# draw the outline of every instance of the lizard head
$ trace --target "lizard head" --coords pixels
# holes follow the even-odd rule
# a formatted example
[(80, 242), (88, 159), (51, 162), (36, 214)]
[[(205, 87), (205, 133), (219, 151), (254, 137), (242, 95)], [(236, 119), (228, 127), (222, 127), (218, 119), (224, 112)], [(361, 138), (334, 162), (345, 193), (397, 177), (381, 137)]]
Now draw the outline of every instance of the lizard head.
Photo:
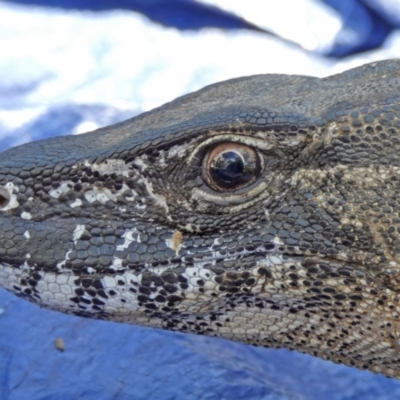
[(22, 297), (46, 307), (78, 315), (222, 337), (258, 345), (296, 349), (336, 361), (396, 376), (400, 331), (399, 279), (400, 227), (400, 62), (395, 60), (371, 64), (324, 79), (299, 76), (264, 75), (235, 79), (208, 87), (125, 122), (79, 136), (53, 138), (13, 148), (0, 155), (0, 285)]

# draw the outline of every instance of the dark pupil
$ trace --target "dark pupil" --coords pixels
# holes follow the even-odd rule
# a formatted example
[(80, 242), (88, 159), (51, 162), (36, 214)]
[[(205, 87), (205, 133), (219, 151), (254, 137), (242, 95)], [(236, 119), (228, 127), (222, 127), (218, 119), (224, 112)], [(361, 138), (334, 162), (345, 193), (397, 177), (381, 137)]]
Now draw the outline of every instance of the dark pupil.
[(250, 173), (245, 171), (245, 166), (242, 157), (236, 152), (230, 150), (219, 155), (217, 159), (212, 164), (210, 173), (213, 180), (218, 186), (228, 188), (233, 188), (237, 186), (240, 186), (252, 179), (254, 172), (253, 168), (250, 168)]

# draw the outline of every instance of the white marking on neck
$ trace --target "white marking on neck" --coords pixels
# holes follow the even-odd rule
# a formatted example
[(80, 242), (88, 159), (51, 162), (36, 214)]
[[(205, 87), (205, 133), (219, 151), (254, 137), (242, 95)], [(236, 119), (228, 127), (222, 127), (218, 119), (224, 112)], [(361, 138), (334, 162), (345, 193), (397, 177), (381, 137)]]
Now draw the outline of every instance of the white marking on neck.
[[(119, 251), (121, 251), (127, 249), (131, 242), (140, 242), (138, 233), (136, 229), (134, 229), (132, 230), (126, 231), (122, 236), (125, 240), (123, 244), (119, 245), (116, 246), (116, 250)], [(135, 233), (135, 237), (133, 236)]]
[(277, 236), (275, 236), (272, 241), (273, 241), (274, 244), (280, 245), (284, 245), (283, 241)]
[(168, 220), (172, 221), (172, 219), (170, 215), (169, 208), (167, 203), (165, 197), (159, 194), (154, 191), (152, 182), (148, 180), (147, 179), (146, 177), (142, 176), (138, 182), (139, 183), (144, 183), (145, 186), (150, 198), (151, 198), (156, 201), (155, 202), (157, 206), (158, 205), (164, 208), (166, 212), (166, 216)]
[(72, 181), (63, 181), (65, 182), (61, 182), (59, 187), (55, 189), (53, 189), (49, 191), (49, 195), (54, 198), (58, 199), (61, 194), (66, 193), (70, 191), (74, 184)]
[(118, 197), (119, 196), (124, 192), (130, 188), (124, 183), (122, 187), (118, 192), (114, 193), (112, 193), (109, 189), (101, 187), (96, 187), (96, 186), (91, 189), (86, 191), (84, 194), (86, 200), (90, 203), (95, 202), (93, 201), (98, 201), (102, 203), (106, 203), (111, 200), (111, 201), (115, 202)]
[(72, 208), (79, 207), (83, 204), (82, 203), (81, 199), (77, 198), (74, 202), (70, 204), (71, 209)]
[(147, 165), (141, 158), (136, 158), (133, 163), (137, 166), (141, 168), (142, 171), (146, 170), (148, 166)]
[(32, 215), (28, 212), (22, 212), (20, 216), (21, 216), (21, 218), (26, 220), (30, 220), (32, 219)]
[(74, 245), (78, 239), (79, 240), (85, 231), (85, 225), (77, 225), (73, 233), (73, 237)]
[(17, 200), (17, 194), (19, 193), (19, 189), (17, 185), (16, 187), (12, 182), (9, 182), (3, 186), (0, 186), (1, 187), (5, 189), (10, 195), (10, 198), (8, 203), (4, 208), (3, 206), (2, 211), (5, 211), (19, 207), (20, 205)]
[(109, 159), (99, 164), (95, 163), (91, 165), (87, 159), (84, 163), (84, 165), (92, 169), (92, 171), (96, 171), (103, 175), (106, 174), (112, 174), (121, 175), (125, 177), (129, 177), (131, 172), (128, 165), (126, 164), (124, 160), (114, 159)]
[(68, 250), (65, 256), (65, 259), (62, 261), (58, 263), (57, 263), (56, 267), (61, 270), (65, 265), (66, 261), (70, 258), (68, 258), (70, 254), (72, 251), (73, 250), (69, 250), (69, 252)]

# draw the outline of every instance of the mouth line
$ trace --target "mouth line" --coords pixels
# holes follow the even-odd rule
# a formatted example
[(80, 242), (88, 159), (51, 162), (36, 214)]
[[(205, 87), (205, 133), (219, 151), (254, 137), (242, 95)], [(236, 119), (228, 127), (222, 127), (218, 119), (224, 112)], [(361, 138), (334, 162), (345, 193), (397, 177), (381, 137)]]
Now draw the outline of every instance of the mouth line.
[[(165, 271), (179, 272), (179, 269), (195, 268), (199, 270), (219, 270), (219, 274), (224, 272), (235, 271), (244, 271), (262, 267), (267, 268), (279, 266), (291, 267), (287, 264), (293, 263), (297, 265), (296, 269), (301, 266), (307, 269), (312, 268), (317, 268), (323, 273), (333, 276), (338, 274), (350, 277), (354, 273), (359, 276), (367, 276), (376, 281), (380, 281), (382, 285), (386, 287), (382, 279), (378, 277), (364, 264), (350, 260), (341, 259), (333, 255), (313, 254), (299, 254), (259, 249), (251, 251), (247, 250), (226, 255), (206, 256), (200, 258), (193, 255), (179, 257), (146, 263), (147, 262), (125, 265), (116, 263), (105, 266), (89, 266), (85, 265), (75, 266), (67, 264), (59, 268), (55, 260), (51, 263), (43, 264), (43, 262), (35, 263), (33, 258), (26, 258), (18, 261), (9, 259), (0, 258), (0, 266), (12, 268), (22, 272), (33, 273), (37, 272), (44, 273), (49, 273), (91, 278), (108, 276), (113, 277), (129, 271), (134, 274), (153, 273), (160, 274)], [(122, 260), (115, 257), (113, 262)]]

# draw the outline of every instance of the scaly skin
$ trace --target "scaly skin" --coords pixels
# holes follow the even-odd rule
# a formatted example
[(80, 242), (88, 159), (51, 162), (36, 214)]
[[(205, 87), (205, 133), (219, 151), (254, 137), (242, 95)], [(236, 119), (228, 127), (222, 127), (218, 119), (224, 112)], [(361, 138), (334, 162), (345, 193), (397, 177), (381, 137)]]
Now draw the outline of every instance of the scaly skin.
[[(325, 79), (298, 76), (264, 75), (241, 78), (213, 85), (130, 120), (83, 135), (54, 138), (20, 146), (0, 154), (0, 285), (24, 298), (45, 307), (77, 315), (221, 337), (256, 345), (289, 348), (400, 378), (400, 263), (400, 60), (390, 60), (363, 66)], [(236, 185), (236, 177), (223, 187), (215, 183), (226, 170), (211, 171), (213, 157), (222, 147), (236, 154), (240, 147), (256, 165), (245, 177), (239, 167), (244, 184)]]

